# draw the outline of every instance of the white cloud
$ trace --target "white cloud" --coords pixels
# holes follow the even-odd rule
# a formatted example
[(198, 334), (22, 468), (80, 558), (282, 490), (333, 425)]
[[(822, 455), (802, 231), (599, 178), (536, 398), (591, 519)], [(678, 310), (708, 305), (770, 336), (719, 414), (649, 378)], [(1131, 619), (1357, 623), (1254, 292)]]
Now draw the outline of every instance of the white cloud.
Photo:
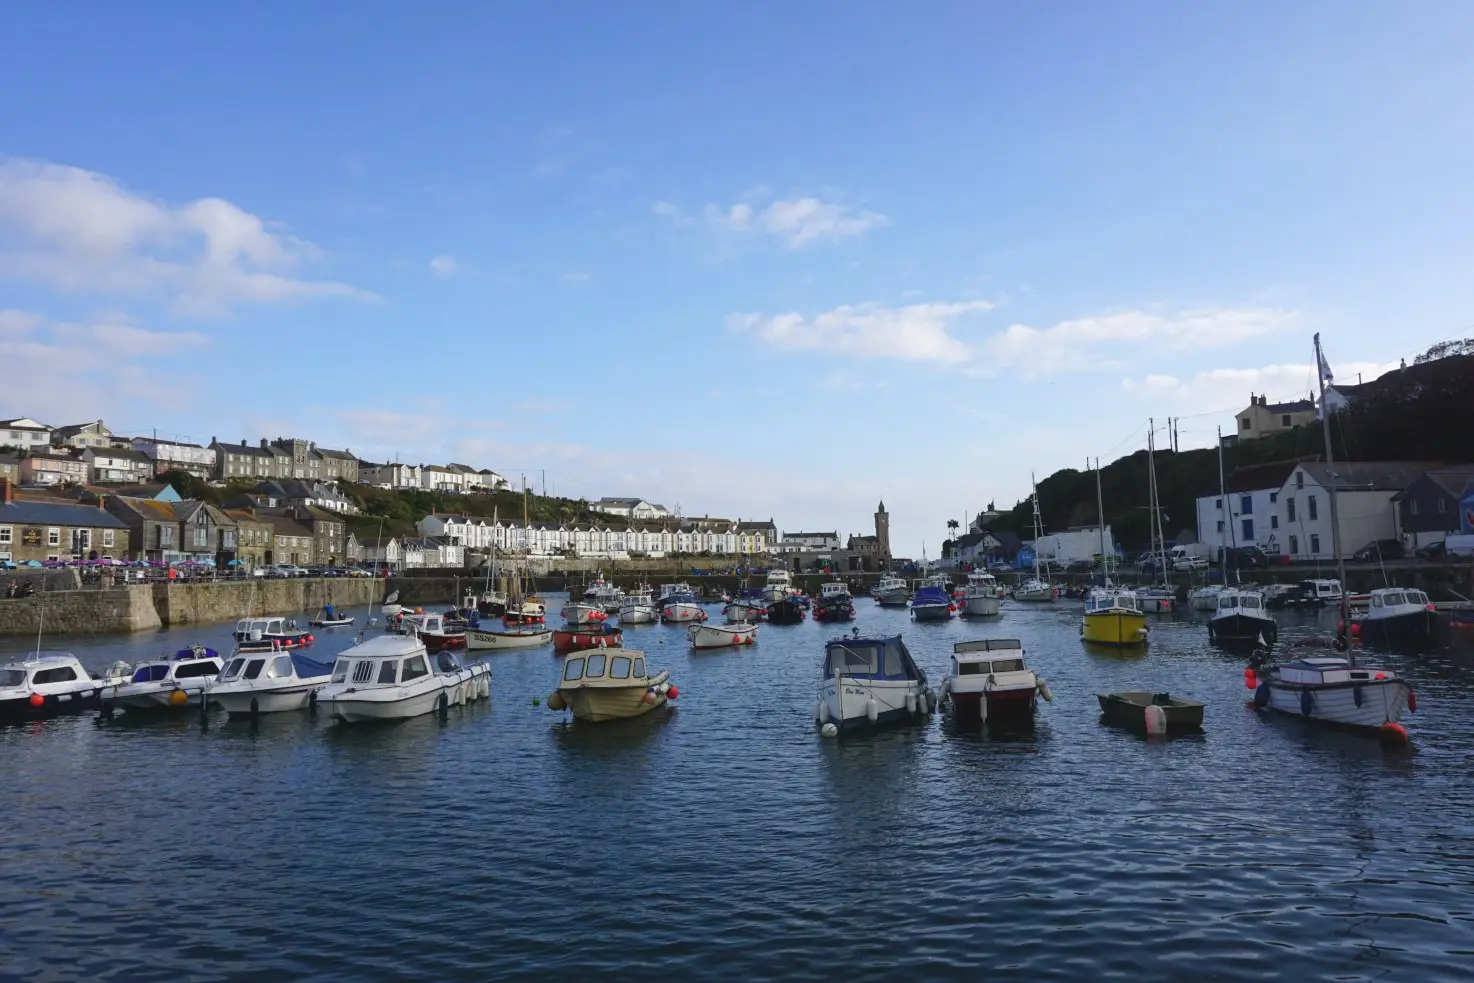
[[(772, 237), (794, 250), (856, 237), (888, 223), (888, 216), (847, 204), (824, 201), (815, 197), (803, 197), (790, 200), (775, 200), (763, 205), (750, 200), (740, 201), (729, 206), (707, 205), (701, 211), (701, 220), (709, 227), (728, 234)], [(693, 224), (695, 220), (669, 201), (656, 201), (653, 210), (656, 215), (683, 226)], [(767, 188), (756, 188), (744, 193), (744, 197), (766, 198)]]
[[(1270, 402), (1286, 402), (1313, 397), (1317, 388), (1313, 364), (1307, 362), (1302, 364), (1290, 363), (1251, 368), (1221, 368), (1199, 371), (1186, 380), (1170, 375), (1151, 375), (1138, 379), (1125, 379), (1121, 385), (1124, 391), (1151, 401), (1165, 412), (1180, 412), (1186, 415), (1222, 413), (1226, 417), (1246, 407), (1251, 395), (1268, 397)], [(1333, 366), (1339, 379), (1355, 383), (1358, 375), (1369, 381), (1396, 367), (1398, 363), (1352, 362)]]
[(994, 306), (983, 300), (950, 303), (931, 303), (889, 308), (872, 303), (842, 306), (810, 318), (794, 312), (767, 317), (754, 313), (729, 315), (726, 322), (730, 330), (749, 332), (777, 347), (793, 350), (823, 349), (868, 358), (888, 358), (956, 364), (970, 360), (972, 352), (966, 344), (951, 333), (957, 320), (969, 314), (985, 312)]
[(174, 363), (165, 385), (156, 371), (147, 360), (182, 355), (209, 343), (208, 337), (197, 332), (156, 332), (136, 326), (115, 314), (94, 322), (45, 324), (42, 318), (22, 311), (0, 311), (0, 365), (5, 365), (6, 381), (0, 413), (50, 419), (83, 418), (133, 412), (140, 403), (173, 404), (178, 393), (198, 385), (187, 370)]
[(1138, 355), (1146, 345), (1156, 352), (1167, 350), (1181, 351), (1228, 346), (1291, 326), (1297, 317), (1294, 312), (1267, 308), (1201, 308), (1170, 312), (1133, 310), (1063, 321), (1044, 329), (1017, 323), (985, 339), (980, 346), (981, 367), (986, 372), (1015, 366), (1036, 374), (1118, 364), (1123, 360)]
[(435, 275), (442, 278), (448, 278), (453, 277), (460, 273), (462, 268), (460, 263), (448, 254), (442, 254), (431, 259), (428, 264), (430, 271)]
[(0, 161), (0, 276), (45, 284), (68, 292), (165, 296), (179, 313), (217, 315), (237, 304), (301, 300), (329, 296), (375, 299), (374, 295), (343, 283), (297, 279), (294, 268), (321, 255), (318, 248), (220, 198), (204, 198), (179, 206), (165, 205), (129, 191), (107, 176), (79, 168), (15, 158)]

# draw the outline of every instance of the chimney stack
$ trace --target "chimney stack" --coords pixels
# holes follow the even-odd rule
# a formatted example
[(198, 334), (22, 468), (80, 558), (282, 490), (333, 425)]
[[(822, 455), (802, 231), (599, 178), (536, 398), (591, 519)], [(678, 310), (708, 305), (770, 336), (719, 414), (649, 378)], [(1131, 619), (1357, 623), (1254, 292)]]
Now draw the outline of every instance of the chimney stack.
[(0, 478), (0, 487), (3, 487), (3, 504), (10, 504), (13, 500), (13, 491), (11, 481), (7, 478)]

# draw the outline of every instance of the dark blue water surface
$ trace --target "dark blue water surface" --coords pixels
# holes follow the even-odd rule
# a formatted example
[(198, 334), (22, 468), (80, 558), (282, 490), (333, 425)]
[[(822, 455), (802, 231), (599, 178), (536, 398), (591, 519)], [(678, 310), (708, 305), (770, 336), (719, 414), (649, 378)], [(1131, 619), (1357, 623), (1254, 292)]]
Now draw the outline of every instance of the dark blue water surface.
[[(901, 980), (1470, 980), (1474, 974), (1474, 659), (1467, 648), (1381, 660), (1412, 679), (1420, 700), (1407, 750), (1248, 710), (1240, 660), (1207, 648), (1204, 626), (1187, 615), (1155, 621), (1149, 652), (1138, 657), (1086, 650), (1078, 640), (1078, 603), (1043, 609), (1010, 604), (993, 624), (917, 624), (860, 600), (860, 628), (903, 632), (919, 663), (940, 683), (954, 640), (1017, 636), (1055, 693), (1030, 736), (1003, 739), (955, 734), (947, 722), (838, 741), (819, 738), (811, 721), (825, 626), (763, 626), (753, 649), (690, 653), (679, 629), (640, 625), (625, 640), (671, 670), (681, 693), (677, 708), (618, 725), (581, 726), (533, 702), (554, 687), (559, 664), (548, 649), (494, 656), (493, 701), (397, 725), (345, 728), (302, 712), (251, 724), (187, 715), (159, 720), (72, 718), (0, 729), (0, 977), (30, 980), (786, 979)], [(1097, 690), (1162, 689), (1208, 702), (1204, 735), (1152, 741), (1099, 724)], [(227, 650), (229, 625), (140, 636), (51, 642), (96, 667), (201, 641)], [(324, 659), (353, 640), (338, 634), (313, 650)], [(1288, 615), (1285, 635), (1313, 627)]]

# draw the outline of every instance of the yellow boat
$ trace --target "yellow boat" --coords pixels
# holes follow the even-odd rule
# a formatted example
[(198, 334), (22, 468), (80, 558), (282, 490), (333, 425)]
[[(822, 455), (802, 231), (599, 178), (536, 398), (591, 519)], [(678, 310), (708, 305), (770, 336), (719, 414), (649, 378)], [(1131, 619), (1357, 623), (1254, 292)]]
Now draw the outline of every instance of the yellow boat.
[(1134, 591), (1119, 588), (1092, 588), (1085, 600), (1085, 610), (1081, 632), (1083, 640), (1094, 643), (1121, 646), (1143, 645), (1147, 640), (1146, 620)]

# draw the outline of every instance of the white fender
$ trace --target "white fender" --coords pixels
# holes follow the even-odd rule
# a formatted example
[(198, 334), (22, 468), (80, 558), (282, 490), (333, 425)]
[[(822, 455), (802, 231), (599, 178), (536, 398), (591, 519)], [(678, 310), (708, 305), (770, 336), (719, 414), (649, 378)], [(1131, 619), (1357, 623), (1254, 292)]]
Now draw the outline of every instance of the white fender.
[[(906, 700), (906, 709), (908, 714), (915, 715), (918, 713), (918, 694), (914, 693), (907, 693)], [(925, 699), (923, 695), (920, 699), (921, 712), (925, 713)]]
[(1049, 687), (1046, 680), (1038, 677), (1036, 686), (1038, 693), (1048, 702), (1052, 702), (1052, 692)]
[(938, 703), (944, 701), (949, 697), (951, 688), (951, 678), (949, 677), (943, 681), (939, 688)]
[(821, 698), (818, 702), (816, 709), (816, 718), (821, 725), (829, 722), (830, 716), (827, 701)]
[(1167, 720), (1165, 711), (1161, 706), (1152, 705), (1145, 708), (1145, 722), (1146, 730), (1149, 735), (1162, 735), (1166, 733), (1167, 727)]
[(931, 713), (935, 711), (940, 702), (936, 690), (932, 689), (928, 689), (925, 693), (927, 704), (927, 712)]
[(986, 724), (988, 717), (988, 699), (986, 694), (981, 694), (978, 701), (979, 709), (979, 719), (981, 724)]
[(824, 724), (821, 729), (822, 736), (826, 738), (832, 738), (837, 737), (839, 730), (836, 724), (830, 722)]
[(873, 695), (867, 699), (866, 706), (866, 715), (869, 722), (873, 724), (877, 722), (879, 714), (879, 704)]

